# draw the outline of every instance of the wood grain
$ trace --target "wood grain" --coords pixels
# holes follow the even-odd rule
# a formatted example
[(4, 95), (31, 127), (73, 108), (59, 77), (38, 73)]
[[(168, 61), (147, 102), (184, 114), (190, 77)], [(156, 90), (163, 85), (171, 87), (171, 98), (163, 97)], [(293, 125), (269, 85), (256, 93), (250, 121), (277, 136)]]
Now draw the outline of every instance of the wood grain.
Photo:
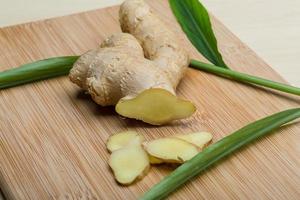
[[(190, 69), (178, 88), (179, 95), (196, 103), (198, 110), (193, 117), (164, 126), (157, 127), (133, 120), (124, 119), (117, 115), (112, 107), (101, 107), (96, 104), (65, 77), (58, 78), (0, 91), (0, 186), (7, 199), (135, 199), (173, 170), (167, 166), (153, 167), (148, 175), (141, 181), (131, 187), (124, 187), (117, 185), (107, 165), (108, 153), (105, 148), (106, 139), (113, 133), (129, 129), (138, 131), (148, 139), (200, 130), (212, 132), (216, 141), (245, 125), (264, 116), (289, 108), (299, 107), (300, 99), (295, 97), (256, 87), (249, 86)], [(170, 199), (300, 199), (300, 175), (299, 171), (300, 163), (299, 155), (300, 129), (299, 122), (283, 127), (269, 136), (254, 143), (220, 162), (170, 196)], [(47, 20), (0, 29), (0, 69), (4, 70), (28, 62), (53, 56), (80, 54), (98, 45), (105, 37), (120, 30), (118, 22), (118, 6)], [(237, 70), (283, 82), (282, 78), (217, 20), (213, 17), (213, 23), (221, 51), (228, 65)], [(172, 30), (176, 31), (193, 58), (204, 60), (186, 39), (171, 13), (167, 1), (149, 1), (150, 4)]]

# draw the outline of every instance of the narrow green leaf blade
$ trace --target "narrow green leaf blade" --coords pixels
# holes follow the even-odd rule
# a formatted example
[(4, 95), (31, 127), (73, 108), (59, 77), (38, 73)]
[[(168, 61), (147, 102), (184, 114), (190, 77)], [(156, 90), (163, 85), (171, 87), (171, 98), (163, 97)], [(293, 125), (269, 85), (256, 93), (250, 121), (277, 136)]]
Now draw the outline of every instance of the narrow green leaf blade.
[(202, 4), (197, 0), (169, 0), (170, 5), (174, 15), (189, 39), (201, 54), (211, 62), (216, 65), (224, 68), (228, 68), (228, 67), (223, 60), (221, 55), (218, 50), (216, 37), (213, 32), (208, 12)]
[(2, 89), (19, 85), (27, 83), (45, 79), (62, 75), (68, 74), (73, 64), (78, 58), (80, 56), (66, 56), (62, 57), (56, 57), (38, 61), (26, 64), (16, 68), (11, 69), (6, 71), (0, 72), (0, 89)]
[(254, 122), (238, 130), (230, 135), (225, 137), (217, 142), (211, 145), (205, 149), (189, 161), (179, 167), (168, 176), (161, 181), (149, 190), (141, 199), (144, 200), (154, 200), (163, 199), (178, 188), (195, 176), (219, 160), (230, 154), (241, 147), (253, 141), (258, 138), (267, 134), (285, 124), (291, 121), (300, 117), (300, 108), (296, 108), (277, 113), (264, 118)]
[(254, 84), (270, 88), (280, 91), (300, 96), (300, 88), (293, 86), (281, 83), (251, 75), (235, 71), (234, 70), (226, 69), (210, 64), (195, 60), (191, 60), (190, 67), (200, 70), (201, 70), (221, 76), (227, 78), (233, 79), (241, 82), (250, 84)]

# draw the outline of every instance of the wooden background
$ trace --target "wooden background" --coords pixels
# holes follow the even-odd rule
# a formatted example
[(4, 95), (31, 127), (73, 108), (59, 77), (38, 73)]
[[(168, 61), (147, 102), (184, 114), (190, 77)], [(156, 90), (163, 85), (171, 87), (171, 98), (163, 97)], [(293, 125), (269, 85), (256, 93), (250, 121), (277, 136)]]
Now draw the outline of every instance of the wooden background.
[[(288, 108), (299, 107), (300, 99), (293, 96), (241, 84), (199, 71), (190, 69), (178, 88), (178, 95), (195, 102), (198, 110), (193, 117), (160, 127), (152, 126), (134, 120), (124, 119), (117, 115), (112, 107), (101, 107), (92, 102), (89, 96), (82, 92), (65, 77), (58, 78), (0, 91), (0, 188), (8, 199), (135, 199), (169, 173), (173, 169), (166, 166), (153, 167), (148, 175), (141, 181), (131, 187), (123, 187), (116, 184), (107, 164), (108, 156), (105, 146), (106, 139), (113, 133), (129, 129), (138, 131), (148, 139), (200, 130), (212, 132), (216, 141), (248, 123), (268, 115)], [(299, 157), (300, 127), (299, 122), (295, 122), (252, 144), (214, 166), (173, 194), (169, 199), (300, 199), (300, 194), (300, 161)], [(118, 6), (79, 14), (0, 29), (0, 71), (28, 62), (53, 56), (81, 54), (87, 50), (96, 47), (105, 37), (120, 30), (118, 22)], [(226, 61), (231, 68), (248, 73), (283, 82), (285, 81), (252, 51), (241, 42), (214, 17), (213, 23), (221, 51)], [(204, 60), (186, 39), (171, 13), (167, 1), (148, 1), (169, 27), (177, 33), (194, 58)]]

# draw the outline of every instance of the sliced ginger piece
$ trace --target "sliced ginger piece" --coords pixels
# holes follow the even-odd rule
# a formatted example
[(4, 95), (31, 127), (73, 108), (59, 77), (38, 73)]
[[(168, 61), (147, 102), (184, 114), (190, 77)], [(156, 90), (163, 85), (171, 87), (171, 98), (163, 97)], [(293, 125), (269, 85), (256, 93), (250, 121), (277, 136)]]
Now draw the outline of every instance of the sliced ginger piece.
[(124, 100), (121, 99), (116, 106), (116, 112), (123, 116), (140, 120), (154, 125), (158, 125), (163, 124), (169, 122), (173, 120), (180, 119), (188, 117), (194, 113), (196, 109), (194, 105), (191, 102), (181, 99), (164, 89), (152, 88), (153, 89), (148, 89), (139, 94), (138, 96), (132, 99)]
[[(179, 134), (174, 136), (175, 138), (179, 138), (180, 139), (193, 144), (199, 148), (199, 150), (201, 150), (205, 147), (211, 142), (212, 138), (213, 137), (211, 133), (205, 132), (194, 132), (196, 133), (183, 134)], [(149, 155), (149, 159), (151, 164), (160, 164), (164, 162), (164, 161), (160, 159), (153, 156)]]
[(184, 140), (195, 145), (201, 149), (202, 149), (208, 145), (211, 141), (213, 137), (211, 133), (205, 132), (194, 132), (196, 133), (183, 134), (175, 135), (174, 137)]
[(110, 157), (109, 161), (109, 165), (113, 171), (115, 178), (119, 183), (124, 185), (128, 185), (139, 179), (143, 178), (147, 173), (149, 171), (150, 165), (148, 156), (145, 150), (139, 145), (129, 145), (120, 149), (113, 151)]
[(109, 137), (109, 138), (106, 145), (108, 150), (111, 152), (112, 152), (119, 149), (124, 147), (127, 145), (132, 145), (136, 144), (137, 145), (141, 145), (144, 140), (144, 137), (136, 132), (134, 131), (124, 131), (126, 132), (121, 132), (113, 135)]
[(153, 140), (145, 144), (144, 147), (148, 154), (163, 161), (167, 163), (182, 163), (190, 159), (195, 156), (198, 152), (198, 150), (196, 146), (190, 143), (175, 137), (172, 137), (168, 138), (164, 138)]
[(149, 158), (150, 164), (160, 164), (164, 162), (164, 161), (160, 159), (153, 156), (149, 155)]

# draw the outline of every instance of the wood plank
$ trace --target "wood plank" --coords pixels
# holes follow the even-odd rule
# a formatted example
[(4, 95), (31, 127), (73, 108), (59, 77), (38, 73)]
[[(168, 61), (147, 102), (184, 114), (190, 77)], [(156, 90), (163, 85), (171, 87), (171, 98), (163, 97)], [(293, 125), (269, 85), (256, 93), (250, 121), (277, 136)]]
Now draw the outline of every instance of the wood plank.
[[(153, 167), (148, 175), (141, 181), (129, 187), (123, 187), (116, 184), (107, 164), (108, 154), (105, 148), (105, 143), (108, 137), (115, 132), (129, 129), (138, 131), (148, 139), (200, 130), (212, 132), (216, 141), (245, 125), (264, 116), (289, 108), (299, 107), (300, 99), (292, 96), (268, 90), (241, 84), (205, 73), (190, 69), (178, 88), (178, 95), (195, 102), (198, 110), (191, 118), (160, 127), (151, 126), (141, 122), (119, 117), (112, 107), (101, 107), (96, 104), (65, 77), (58, 78), (0, 91), (0, 186), (5, 196), (9, 199), (78, 199), (82, 198), (97, 199), (135, 199), (173, 170), (168, 166)], [(298, 123), (284, 127), (267, 137), (252, 144), (211, 168), (176, 192), (170, 199), (299, 199), (300, 176), (299, 172), (300, 162), (299, 156), (300, 128)], [(120, 30), (118, 22), (118, 6), (103, 9), (0, 29), (0, 71), (25, 63), (52, 56), (81, 54), (87, 50), (96, 47), (105, 37)], [(237, 70), (279, 81), (285, 82), (280, 76), (217, 20), (213, 17), (213, 23), (221, 51), (228, 65)], [(147, 1), (175, 33), (177, 33), (193, 58), (204, 60), (187, 40), (174, 18), (166, 1)]]

